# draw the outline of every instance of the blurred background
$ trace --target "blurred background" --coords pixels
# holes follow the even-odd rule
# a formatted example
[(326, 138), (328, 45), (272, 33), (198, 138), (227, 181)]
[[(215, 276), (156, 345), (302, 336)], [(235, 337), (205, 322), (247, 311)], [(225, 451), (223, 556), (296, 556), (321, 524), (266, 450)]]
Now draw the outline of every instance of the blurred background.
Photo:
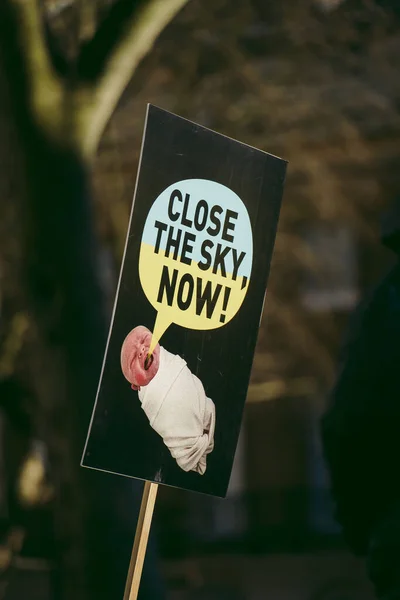
[(79, 463), (96, 390), (123, 250), (136, 175), (147, 102), (152, 103), (290, 161), (266, 302), (228, 498), (223, 501), (168, 488), (160, 489), (140, 598), (175, 600), (213, 599), (354, 600), (372, 598), (362, 563), (347, 553), (333, 514), (319, 437), (319, 418), (326, 407), (348, 318), (367, 289), (381, 278), (395, 259), (380, 243), (380, 216), (400, 192), (400, 154), (399, 3), (392, 0), (1, 0), (0, 22), (0, 600), (30, 600), (122, 598), (143, 484), (81, 469)]

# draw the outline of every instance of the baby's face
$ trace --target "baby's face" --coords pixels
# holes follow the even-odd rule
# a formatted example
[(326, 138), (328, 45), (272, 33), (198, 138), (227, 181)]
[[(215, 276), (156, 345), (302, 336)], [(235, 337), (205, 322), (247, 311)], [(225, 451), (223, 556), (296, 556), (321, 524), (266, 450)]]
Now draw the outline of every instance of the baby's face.
[(138, 326), (129, 333), (124, 342), (121, 351), (121, 365), (124, 376), (131, 384), (132, 389), (139, 390), (142, 386), (146, 386), (153, 378), (157, 372), (159, 367), (159, 362), (160, 348), (158, 344), (155, 348), (152, 355), (148, 356), (152, 337), (152, 333), (144, 326)]

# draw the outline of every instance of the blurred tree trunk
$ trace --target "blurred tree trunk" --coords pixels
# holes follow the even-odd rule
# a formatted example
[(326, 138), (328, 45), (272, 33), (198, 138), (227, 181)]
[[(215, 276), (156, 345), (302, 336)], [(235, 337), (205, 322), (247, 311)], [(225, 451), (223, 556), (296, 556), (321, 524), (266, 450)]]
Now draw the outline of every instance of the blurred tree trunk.
[[(9, 140), (13, 160), (0, 163), (0, 178), (10, 182), (9, 198), (22, 221), (20, 267), (13, 276), (16, 280), (22, 274), (25, 302), (35, 325), (35, 346), (30, 361), (29, 377), (38, 396), (39, 408), (36, 416), (39, 433), (49, 449), (52, 480), (55, 487), (54, 510), (58, 597), (74, 600), (112, 598), (122, 594), (131, 538), (138, 507), (133, 501), (132, 490), (136, 490), (136, 500), (140, 489), (128, 481), (80, 469), (80, 458), (94, 400), (106, 338), (107, 319), (99, 276), (98, 251), (91, 205), (90, 164), (103, 130), (135, 68), (161, 30), (187, 0), (149, 0), (145, 2), (116, 2), (109, 19), (90, 43), (83, 46), (79, 58), (63, 77), (57, 70), (57, 63), (47, 44), (40, 5), (37, 0), (2, 0), (0, 8), (0, 62), (1, 116), (9, 121), (13, 133)], [(121, 510), (121, 502), (132, 502), (132, 516)]]

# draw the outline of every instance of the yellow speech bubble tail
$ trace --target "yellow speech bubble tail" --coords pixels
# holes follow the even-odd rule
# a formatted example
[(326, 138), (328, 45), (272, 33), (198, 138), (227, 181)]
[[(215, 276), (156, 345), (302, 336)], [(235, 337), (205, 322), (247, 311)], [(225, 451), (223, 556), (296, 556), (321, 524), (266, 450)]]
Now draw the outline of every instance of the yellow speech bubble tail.
[(160, 311), (157, 315), (153, 333), (151, 343), (149, 350), (149, 354), (153, 353), (154, 349), (162, 336), (171, 324), (171, 320), (165, 317), (165, 315)]

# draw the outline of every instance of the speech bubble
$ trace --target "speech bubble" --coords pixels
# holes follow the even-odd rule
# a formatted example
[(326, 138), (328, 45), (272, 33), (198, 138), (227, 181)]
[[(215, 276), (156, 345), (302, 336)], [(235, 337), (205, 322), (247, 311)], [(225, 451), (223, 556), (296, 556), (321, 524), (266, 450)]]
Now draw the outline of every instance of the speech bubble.
[(227, 187), (211, 180), (186, 179), (170, 185), (155, 200), (148, 214), (142, 236), (139, 258), (139, 276), (144, 293), (157, 312), (157, 316), (149, 351), (150, 355), (168, 327), (173, 323), (188, 329), (207, 330), (219, 328), (227, 324), (239, 311), (247, 292), (251, 275), (253, 255), (253, 241), (251, 224), (247, 210), (239, 196)]

